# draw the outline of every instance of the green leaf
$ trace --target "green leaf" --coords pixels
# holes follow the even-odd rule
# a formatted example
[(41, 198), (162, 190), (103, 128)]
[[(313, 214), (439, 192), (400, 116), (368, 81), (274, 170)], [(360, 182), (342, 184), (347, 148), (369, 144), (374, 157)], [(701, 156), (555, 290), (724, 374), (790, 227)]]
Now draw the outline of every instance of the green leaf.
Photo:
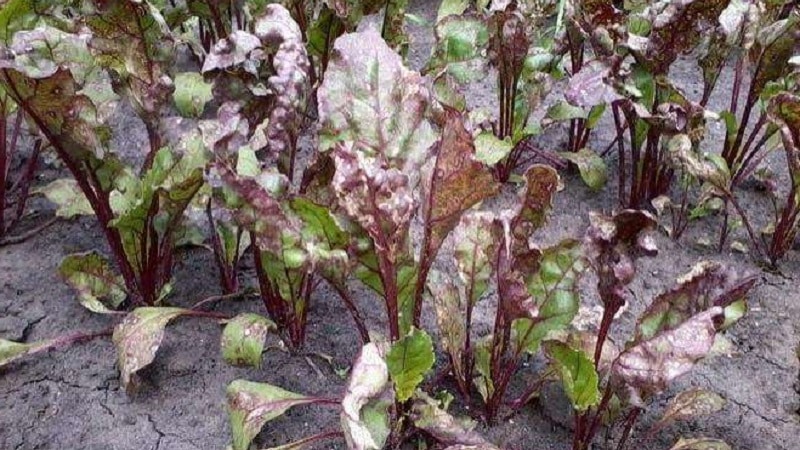
[(537, 352), (541, 342), (549, 333), (566, 328), (572, 321), (579, 308), (580, 300), (578, 289), (579, 281), (586, 267), (580, 243), (572, 240), (567, 240), (555, 246), (544, 250), (539, 261), (539, 269), (534, 273), (526, 276), (527, 291), (534, 299), (538, 307), (538, 314), (535, 319), (523, 318), (515, 320), (513, 326), (517, 339), (517, 344), (533, 355)]
[(54, 342), (53, 340), (48, 340), (31, 343), (20, 343), (4, 339), (0, 339), (0, 368), (1, 368), (27, 355), (49, 348)]
[(391, 378), (394, 384), (398, 401), (404, 402), (411, 398), (419, 384), (423, 381), (425, 374), (432, 368), (435, 361), (435, 357), (432, 339), (424, 330), (412, 329), (409, 334), (393, 344), (386, 357), (386, 361)]
[(57, 205), (56, 215), (60, 217), (69, 218), (80, 215), (94, 215), (93, 209), (74, 179), (57, 179), (45, 186), (33, 190), (32, 193), (37, 194), (42, 194), (51, 202)]
[(564, 101), (560, 101), (549, 108), (546, 113), (546, 118), (556, 122), (574, 119), (584, 119), (588, 118), (588, 112), (583, 108), (578, 106), (574, 106)]
[(451, 15), (461, 15), (469, 6), (470, 0), (443, 0), (440, 5), (438, 10), (437, 17), (437, 23), (439, 22), (444, 18)]
[(227, 323), (222, 333), (221, 342), (222, 355), (226, 362), (233, 365), (247, 365), (260, 368), (261, 357), (268, 332), (276, 330), (275, 324), (270, 320), (260, 315), (251, 313), (243, 313), (236, 316)]
[(165, 328), (169, 321), (181, 315), (189, 313), (189, 310), (173, 307), (140, 307), (128, 314), (123, 321), (114, 328), (112, 339), (118, 354), (118, 365), (121, 375), (121, 383), (127, 390), (131, 385), (132, 376), (139, 370), (152, 362), (164, 336)]
[(605, 162), (601, 157), (592, 150), (584, 148), (575, 153), (571, 152), (562, 152), (558, 154), (563, 158), (577, 165), (580, 173), (581, 177), (588, 187), (596, 191), (603, 188), (607, 179), (607, 174)]
[(269, 384), (252, 382), (244, 380), (235, 380), (228, 385), (226, 391), (228, 414), (232, 430), (232, 450), (248, 450), (252, 441), (266, 423), (282, 415), (289, 409), (295, 406), (314, 403), (316, 399), (291, 392)]
[(107, 260), (96, 252), (92, 251), (86, 253), (67, 255), (62, 261), (59, 267), (59, 273), (70, 286), (77, 291), (80, 303), (89, 310), (96, 313), (110, 313), (112, 309), (116, 309), (126, 298), (125, 284), (121, 276), (114, 272)]
[(513, 145), (509, 139), (503, 140), (498, 139), (492, 132), (483, 132), (475, 137), (475, 144), (476, 150), (475, 159), (489, 166), (493, 166), (510, 154), (513, 149)]
[(544, 344), (546, 353), (548, 354), (558, 370), (564, 389), (574, 408), (578, 411), (583, 412), (599, 403), (600, 399), (600, 393), (598, 387), (598, 375), (594, 367), (594, 363), (581, 351), (573, 349), (565, 344), (557, 341), (548, 341)]
[(176, 75), (174, 80), (175, 90), (173, 93), (173, 99), (178, 110), (182, 116), (197, 118), (201, 116), (206, 105), (213, 97), (212, 88), (214, 84), (205, 82), (203, 76), (197, 72), (185, 72)]

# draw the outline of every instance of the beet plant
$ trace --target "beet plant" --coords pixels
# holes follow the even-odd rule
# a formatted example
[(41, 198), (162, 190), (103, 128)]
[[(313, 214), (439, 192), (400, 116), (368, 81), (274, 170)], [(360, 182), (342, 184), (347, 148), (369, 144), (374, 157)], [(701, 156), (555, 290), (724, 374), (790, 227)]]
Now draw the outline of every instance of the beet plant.
[[(343, 35), (337, 42), (325, 79), (318, 93), (321, 126), (320, 149), (329, 153), (336, 168), (331, 181), (338, 208), (362, 230), (354, 232), (366, 238), (368, 245), (354, 248), (355, 275), (384, 299), (387, 313), (389, 339), (394, 342), (408, 333), (412, 326), (419, 326), (425, 280), (441, 244), (465, 210), (496, 192), (497, 188), (486, 168), (474, 158), (474, 145), (460, 113), (446, 108), (442, 115), (442, 137), (438, 142), (430, 120), (432, 106), (428, 90), (420, 75), (403, 67), (400, 57), (389, 48), (375, 32)], [(420, 218), (423, 228), (421, 245), (415, 258), (409, 237), (410, 222), (415, 216)], [(420, 170), (430, 158), (433, 164), (427, 170)]]
[[(476, 390), (485, 401), (485, 418), (492, 423), (504, 404), (506, 391), (524, 356), (538, 353), (542, 340), (551, 332), (565, 329), (571, 322), (579, 307), (578, 284), (585, 265), (579, 243), (569, 239), (543, 249), (531, 243), (534, 233), (544, 225), (560, 180), (553, 168), (535, 164), (525, 172), (526, 187), (522, 188), (514, 206), (497, 214), (478, 212), (464, 215), (454, 234), (457, 242), (454, 256), (460, 281), (456, 283), (440, 274), (430, 279), (429, 287), (435, 306), (444, 349), (448, 354), (457, 386), (467, 402)], [(472, 335), (472, 312), (476, 304), (486, 293), (493, 280), (496, 287), (498, 302), (492, 334), (475, 339)]]
[(547, 93), (552, 77), (558, 74), (558, 59), (552, 53), (552, 33), (543, 25), (553, 14), (553, 2), (526, 2), (502, 2), (488, 6), (479, 2), (476, 11), (466, 13), (468, 2), (443, 2), (435, 29), (436, 42), (425, 72), (433, 78), (433, 89), (439, 101), (460, 111), (467, 111), (467, 101), (463, 91), (465, 85), (483, 79), (488, 70), (494, 69), (497, 79), (497, 115), (490, 119), (475, 121), (483, 128), (475, 134), (479, 160), (493, 167), (495, 179), (506, 182), (516, 168), (525, 167), (536, 157), (548, 158), (550, 152), (538, 151), (532, 147), (530, 138), (540, 132), (540, 125), (528, 121)]
[[(636, 274), (635, 263), (637, 256), (655, 254), (656, 249), (647, 233), (655, 221), (645, 213), (637, 211), (624, 211), (612, 217), (594, 215), (584, 243), (587, 258), (597, 277), (597, 290), (603, 305), (603, 316), (596, 335), (586, 339), (576, 339), (574, 343), (546, 342), (545, 346), (575, 410), (574, 449), (588, 449), (603, 422), (607, 420), (612, 404), (619, 402), (619, 412), (611, 416), (621, 419), (622, 435), (616, 448), (624, 448), (638, 417), (652, 398), (666, 389), (675, 379), (691, 370), (697, 362), (709, 354), (718, 333), (735, 323), (746, 311), (746, 296), (755, 283), (755, 277), (742, 276), (718, 263), (706, 261), (699, 263), (687, 274), (679, 278), (677, 285), (656, 297), (637, 321), (635, 334), (621, 351), (608, 341), (608, 333), (617, 312), (628, 301), (625, 286), (632, 282)], [(709, 396), (696, 396), (691, 401), (702, 401)]]

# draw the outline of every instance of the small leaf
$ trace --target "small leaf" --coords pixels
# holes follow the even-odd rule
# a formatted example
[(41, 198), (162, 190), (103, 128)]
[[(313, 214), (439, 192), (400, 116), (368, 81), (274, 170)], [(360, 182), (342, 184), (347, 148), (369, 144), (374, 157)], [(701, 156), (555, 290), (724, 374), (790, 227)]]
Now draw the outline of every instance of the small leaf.
[(565, 391), (571, 402), (574, 409), (583, 413), (589, 408), (598, 404), (600, 400), (600, 393), (598, 387), (598, 375), (594, 367), (594, 363), (581, 351), (573, 349), (559, 341), (547, 341), (545, 345), (545, 350), (552, 360), (557, 368)]
[(435, 357), (432, 339), (424, 330), (413, 329), (409, 334), (393, 344), (387, 355), (386, 360), (390, 375), (395, 387), (397, 399), (401, 402), (410, 399), (428, 371), (432, 368), (435, 361)]
[(229, 419), (232, 430), (232, 450), (248, 450), (251, 442), (266, 423), (280, 416), (292, 407), (305, 404), (314, 403), (317, 399), (304, 396), (264, 383), (257, 383), (244, 380), (235, 380), (228, 385), (226, 392)]
[(670, 400), (662, 417), (653, 427), (661, 427), (672, 422), (710, 415), (719, 411), (725, 406), (726, 402), (721, 396), (713, 392), (702, 389), (689, 389), (678, 394)]
[(260, 315), (251, 313), (242, 313), (230, 320), (224, 328), (221, 339), (221, 346), (223, 357), (230, 365), (247, 365), (259, 368), (266, 338), (269, 332), (276, 329), (275, 324), (270, 320)]
[(59, 267), (59, 273), (70, 286), (77, 291), (80, 303), (92, 312), (104, 314), (110, 313), (112, 309), (116, 309), (126, 298), (125, 284), (121, 276), (114, 272), (107, 260), (95, 251), (85, 253), (69, 255), (63, 259)]
[(72, 179), (57, 179), (45, 186), (36, 189), (31, 192), (35, 193), (42, 194), (51, 202), (57, 205), (56, 216), (67, 218), (71, 218), (80, 215), (94, 215), (94, 212), (90, 204), (78, 186), (76, 181)]
[(475, 158), (488, 166), (493, 166), (507, 156), (513, 150), (513, 146), (510, 140), (500, 140), (492, 132), (483, 132), (475, 138), (475, 145), (476, 149)]
[(604, 161), (598, 154), (591, 150), (584, 148), (575, 153), (571, 152), (562, 152), (558, 154), (563, 158), (577, 165), (580, 173), (581, 177), (588, 187), (596, 191), (602, 189), (605, 184), (607, 179), (606, 166)]
[(574, 106), (564, 101), (560, 101), (549, 108), (546, 114), (546, 118), (556, 122), (574, 119), (585, 119), (589, 116), (587, 112), (583, 107)]
[(201, 116), (206, 105), (213, 97), (212, 90), (213, 84), (205, 82), (202, 75), (197, 72), (185, 72), (176, 75), (174, 80), (175, 90), (173, 93), (173, 98), (176, 107), (182, 116), (196, 118)]
[(392, 405), (393, 397), (389, 380), (389, 371), (383, 356), (385, 348), (385, 344), (377, 344), (373, 342), (363, 346), (353, 367), (345, 395), (342, 401), (341, 421), (348, 447), (355, 450), (380, 450), (384, 445), (390, 431), (389, 424), (388, 407)]
[(49, 347), (53, 344), (54, 341), (48, 340), (31, 343), (20, 343), (4, 339), (0, 339), (0, 368), (1, 368), (27, 355), (40, 351)]
[(728, 444), (721, 440), (710, 438), (704, 438), (688, 439), (680, 438), (678, 441), (670, 450), (731, 450), (731, 448)]
[(170, 320), (189, 312), (185, 309), (173, 307), (142, 307), (136, 309), (127, 315), (123, 321), (114, 328), (112, 340), (116, 347), (118, 355), (118, 365), (121, 375), (121, 383), (127, 389), (131, 384), (131, 377), (139, 370), (152, 362), (163, 338), (166, 326)]
[(439, 22), (444, 18), (448, 16), (453, 15), (457, 16), (463, 14), (469, 6), (470, 0), (443, 0), (440, 5), (438, 10), (437, 17), (437, 22)]

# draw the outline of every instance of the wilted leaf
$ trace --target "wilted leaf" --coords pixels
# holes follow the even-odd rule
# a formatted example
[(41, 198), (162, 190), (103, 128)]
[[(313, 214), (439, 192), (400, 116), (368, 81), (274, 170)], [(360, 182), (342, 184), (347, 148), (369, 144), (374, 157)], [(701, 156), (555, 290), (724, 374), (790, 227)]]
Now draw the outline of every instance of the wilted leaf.
[(731, 450), (731, 448), (728, 444), (721, 440), (710, 438), (702, 438), (690, 439), (680, 438), (678, 441), (670, 450)]
[(668, 404), (661, 418), (653, 427), (660, 427), (673, 422), (710, 415), (719, 411), (725, 406), (726, 402), (724, 398), (713, 392), (702, 389), (697, 388), (684, 391), (672, 398)]
[(0, 339), (0, 368), (5, 366), (25, 356), (48, 348), (53, 344), (54, 340), (48, 340), (31, 343), (20, 343), (4, 339)]
[(32, 193), (38, 193), (42, 194), (51, 202), (57, 206), (56, 215), (60, 217), (69, 218), (80, 215), (94, 215), (94, 211), (85, 196), (81, 191), (74, 179), (58, 179), (53, 181), (45, 186), (33, 190)]
[(173, 94), (173, 99), (178, 110), (184, 117), (200, 117), (204, 110), (206, 103), (210, 101), (213, 97), (212, 90), (212, 84), (205, 82), (202, 75), (196, 72), (186, 72), (175, 75), (175, 87)]
[(548, 341), (544, 344), (545, 351), (554, 363), (559, 372), (563, 387), (575, 410), (582, 412), (596, 405), (600, 402), (600, 393), (598, 387), (598, 375), (594, 367), (594, 363), (582, 351), (574, 349), (558, 341)]
[(456, 379), (463, 379), (465, 372), (463, 365), (463, 354), (462, 350), (466, 336), (466, 327), (464, 316), (466, 307), (460, 297), (459, 290), (451, 278), (435, 270), (428, 273), (427, 288), (432, 298), (432, 303), (436, 312), (436, 318), (443, 350), (449, 355)]
[(125, 284), (121, 276), (114, 272), (107, 260), (95, 251), (85, 253), (69, 255), (63, 259), (59, 267), (59, 274), (77, 292), (80, 303), (92, 312), (101, 313), (110, 313), (112, 309), (116, 309), (126, 298)]
[(152, 362), (164, 336), (165, 328), (169, 321), (190, 311), (185, 309), (173, 307), (140, 307), (128, 314), (123, 321), (114, 328), (112, 339), (118, 354), (118, 365), (120, 372), (122, 385), (127, 388), (130, 386), (132, 376), (139, 370)]
[(232, 430), (232, 450), (248, 450), (252, 441), (266, 423), (285, 413), (289, 409), (295, 406), (313, 403), (316, 399), (297, 394), (265, 383), (257, 383), (244, 380), (235, 380), (228, 385), (226, 393), (229, 418)]
[(276, 326), (272, 321), (260, 315), (251, 313), (243, 313), (236, 316), (227, 323), (222, 333), (221, 342), (222, 355), (226, 362), (233, 365), (247, 365), (259, 368), (261, 361), (261, 357), (264, 347), (265, 340), (269, 332), (275, 330)]
[(482, 212), (471, 212), (462, 216), (460, 221), (453, 233), (455, 244), (454, 255), (459, 277), (465, 287), (466, 301), (474, 304), (481, 298), (486, 291), (493, 271), (492, 265), (494, 261), (499, 243), (495, 239), (493, 231), (496, 219), (494, 213)]
[(592, 107), (600, 105), (609, 104), (621, 98), (614, 87), (605, 80), (612, 76), (610, 67), (598, 60), (593, 60), (584, 65), (580, 70), (570, 78), (568, 87), (564, 95), (567, 101), (572, 105), (582, 107)]
[(607, 178), (606, 167), (604, 160), (596, 153), (590, 149), (583, 148), (577, 152), (562, 152), (558, 154), (565, 159), (573, 163), (578, 167), (581, 177), (588, 187), (596, 191), (601, 189), (605, 186)]
[(664, 390), (670, 382), (692, 369), (697, 361), (705, 357), (713, 345), (716, 329), (714, 321), (723, 311), (721, 307), (713, 307), (692, 317), (676, 327), (663, 332), (648, 340), (638, 342), (621, 353), (612, 368), (612, 372), (626, 383), (632, 405), (641, 405), (646, 398)]
[(389, 433), (389, 419), (387, 411), (393, 400), (387, 364), (383, 357), (385, 344), (369, 343), (362, 348), (352, 370), (345, 396), (342, 402), (341, 422), (349, 448), (356, 450), (380, 450), (384, 445)]
[(713, 186), (720, 188), (728, 188), (731, 178), (731, 173), (724, 160), (720, 161), (720, 164), (715, 164), (713, 159), (708, 155), (704, 158), (694, 152), (692, 143), (687, 135), (683, 134), (678, 134), (671, 137), (667, 142), (667, 150), (674, 165), (680, 168), (693, 177), (701, 181), (710, 183)]
[(449, 446), (457, 445), (472, 446), (487, 446), (482, 448), (491, 448), (490, 444), (479, 434), (459, 421), (439, 406), (439, 402), (423, 394), (416, 397), (412, 406), (411, 417), (416, 428), (431, 436), (438, 444)]
[(428, 371), (432, 368), (435, 361), (435, 357), (432, 339), (424, 330), (412, 329), (410, 333), (393, 344), (386, 356), (386, 363), (395, 388), (397, 399), (401, 402), (410, 399)]

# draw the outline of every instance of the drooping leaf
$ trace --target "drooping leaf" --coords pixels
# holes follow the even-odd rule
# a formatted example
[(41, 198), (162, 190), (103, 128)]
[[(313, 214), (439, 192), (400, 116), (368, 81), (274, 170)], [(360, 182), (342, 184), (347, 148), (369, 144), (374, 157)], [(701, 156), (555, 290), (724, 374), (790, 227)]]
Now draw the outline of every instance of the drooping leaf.
[(173, 99), (178, 110), (184, 117), (200, 117), (204, 110), (206, 104), (213, 98), (212, 89), (212, 84), (205, 82), (201, 74), (194, 72), (184, 72), (175, 76), (175, 90), (173, 93)]
[(724, 160), (719, 161), (716, 165), (712, 155), (698, 155), (694, 152), (692, 143), (687, 135), (683, 134), (678, 134), (669, 138), (667, 142), (667, 149), (672, 163), (700, 181), (707, 182), (713, 186), (721, 188), (726, 188), (730, 184), (731, 176), (730, 170)]
[(572, 404), (573, 408), (581, 412), (585, 411), (589, 408), (597, 405), (600, 401), (600, 392), (598, 388), (598, 375), (595, 370), (593, 361), (583, 352), (572, 348), (563, 343), (556, 341), (548, 341), (544, 344), (545, 350), (557, 368), (565, 391)]
[[(696, 314), (715, 306), (726, 308), (733, 304), (737, 308), (741, 306), (736, 302), (744, 300), (748, 292), (755, 285), (756, 277), (739, 277), (735, 270), (716, 262), (704, 261), (695, 265), (690, 272), (679, 278), (677, 286), (659, 295), (639, 318), (636, 328), (635, 341), (651, 339), (660, 333), (675, 328)], [(723, 324), (718, 321), (718, 327)]]
[(261, 363), (261, 357), (264, 347), (265, 340), (269, 332), (276, 329), (275, 324), (270, 320), (260, 315), (251, 313), (243, 313), (236, 316), (227, 323), (222, 333), (221, 344), (222, 355), (226, 362), (233, 365), (247, 365), (255, 367), (259, 367)]
[(124, 282), (121, 276), (114, 271), (106, 259), (95, 251), (85, 253), (69, 255), (63, 259), (59, 267), (59, 275), (77, 292), (80, 303), (92, 312), (105, 314), (118, 307), (125, 299), (127, 295)]
[(345, 395), (342, 402), (341, 422), (349, 448), (359, 450), (380, 450), (384, 445), (390, 431), (389, 424), (388, 407), (392, 404), (393, 398), (392, 390), (389, 381), (389, 370), (384, 359), (385, 349), (385, 344), (377, 344), (373, 342), (363, 346), (353, 367)]
[(710, 415), (722, 410), (726, 403), (725, 399), (718, 394), (710, 391), (698, 388), (694, 388), (681, 392), (670, 400), (661, 418), (654, 426), (659, 427), (678, 421)]
[(38, 193), (42, 194), (51, 202), (57, 205), (56, 215), (60, 217), (71, 218), (80, 215), (93, 215), (94, 211), (83, 193), (82, 193), (75, 180), (71, 179), (58, 179), (53, 181), (45, 186), (33, 190), (32, 193)]
[(769, 83), (789, 73), (791, 67), (787, 62), (793, 56), (798, 40), (796, 28), (800, 25), (800, 14), (791, 14), (785, 19), (777, 21), (759, 30), (752, 47), (750, 48), (749, 55), (751, 66), (755, 69), (754, 78), (751, 83), (751, 89), (755, 92), (761, 93)]
[(386, 361), (392, 381), (394, 385), (397, 399), (401, 402), (410, 399), (428, 371), (432, 368), (435, 361), (435, 357), (432, 339), (424, 330), (412, 329), (410, 333), (393, 344), (386, 356)]
[(280, 416), (292, 407), (312, 403), (316, 399), (291, 392), (269, 384), (252, 382), (244, 380), (235, 380), (228, 385), (226, 391), (228, 414), (232, 432), (232, 450), (248, 450), (252, 441), (266, 423)]
[(123, 321), (114, 328), (112, 340), (117, 350), (118, 358), (118, 365), (120, 372), (122, 385), (128, 388), (131, 384), (132, 376), (139, 370), (152, 362), (164, 336), (165, 328), (169, 321), (188, 312), (188, 310), (174, 307), (140, 307), (128, 314)]
[(663, 332), (648, 340), (638, 342), (621, 353), (612, 368), (612, 373), (625, 382), (631, 405), (641, 405), (649, 397), (664, 390), (673, 380), (691, 370), (697, 361), (705, 357), (712, 348), (716, 331), (715, 318), (723, 313), (722, 307), (713, 307), (705, 311), (693, 316), (676, 327)]
[(722, 440), (710, 438), (694, 438), (692, 439), (680, 438), (676, 444), (669, 449), (672, 450), (731, 450), (730, 446)]
[(597, 191), (601, 189), (605, 186), (607, 178), (606, 167), (604, 160), (596, 153), (590, 149), (585, 148), (575, 152), (561, 152), (560, 156), (576, 165), (585, 184), (593, 190)]
[(29, 343), (20, 343), (4, 339), (0, 339), (0, 368), (5, 366), (27, 355), (49, 348), (55, 342), (52, 340), (48, 340)]

